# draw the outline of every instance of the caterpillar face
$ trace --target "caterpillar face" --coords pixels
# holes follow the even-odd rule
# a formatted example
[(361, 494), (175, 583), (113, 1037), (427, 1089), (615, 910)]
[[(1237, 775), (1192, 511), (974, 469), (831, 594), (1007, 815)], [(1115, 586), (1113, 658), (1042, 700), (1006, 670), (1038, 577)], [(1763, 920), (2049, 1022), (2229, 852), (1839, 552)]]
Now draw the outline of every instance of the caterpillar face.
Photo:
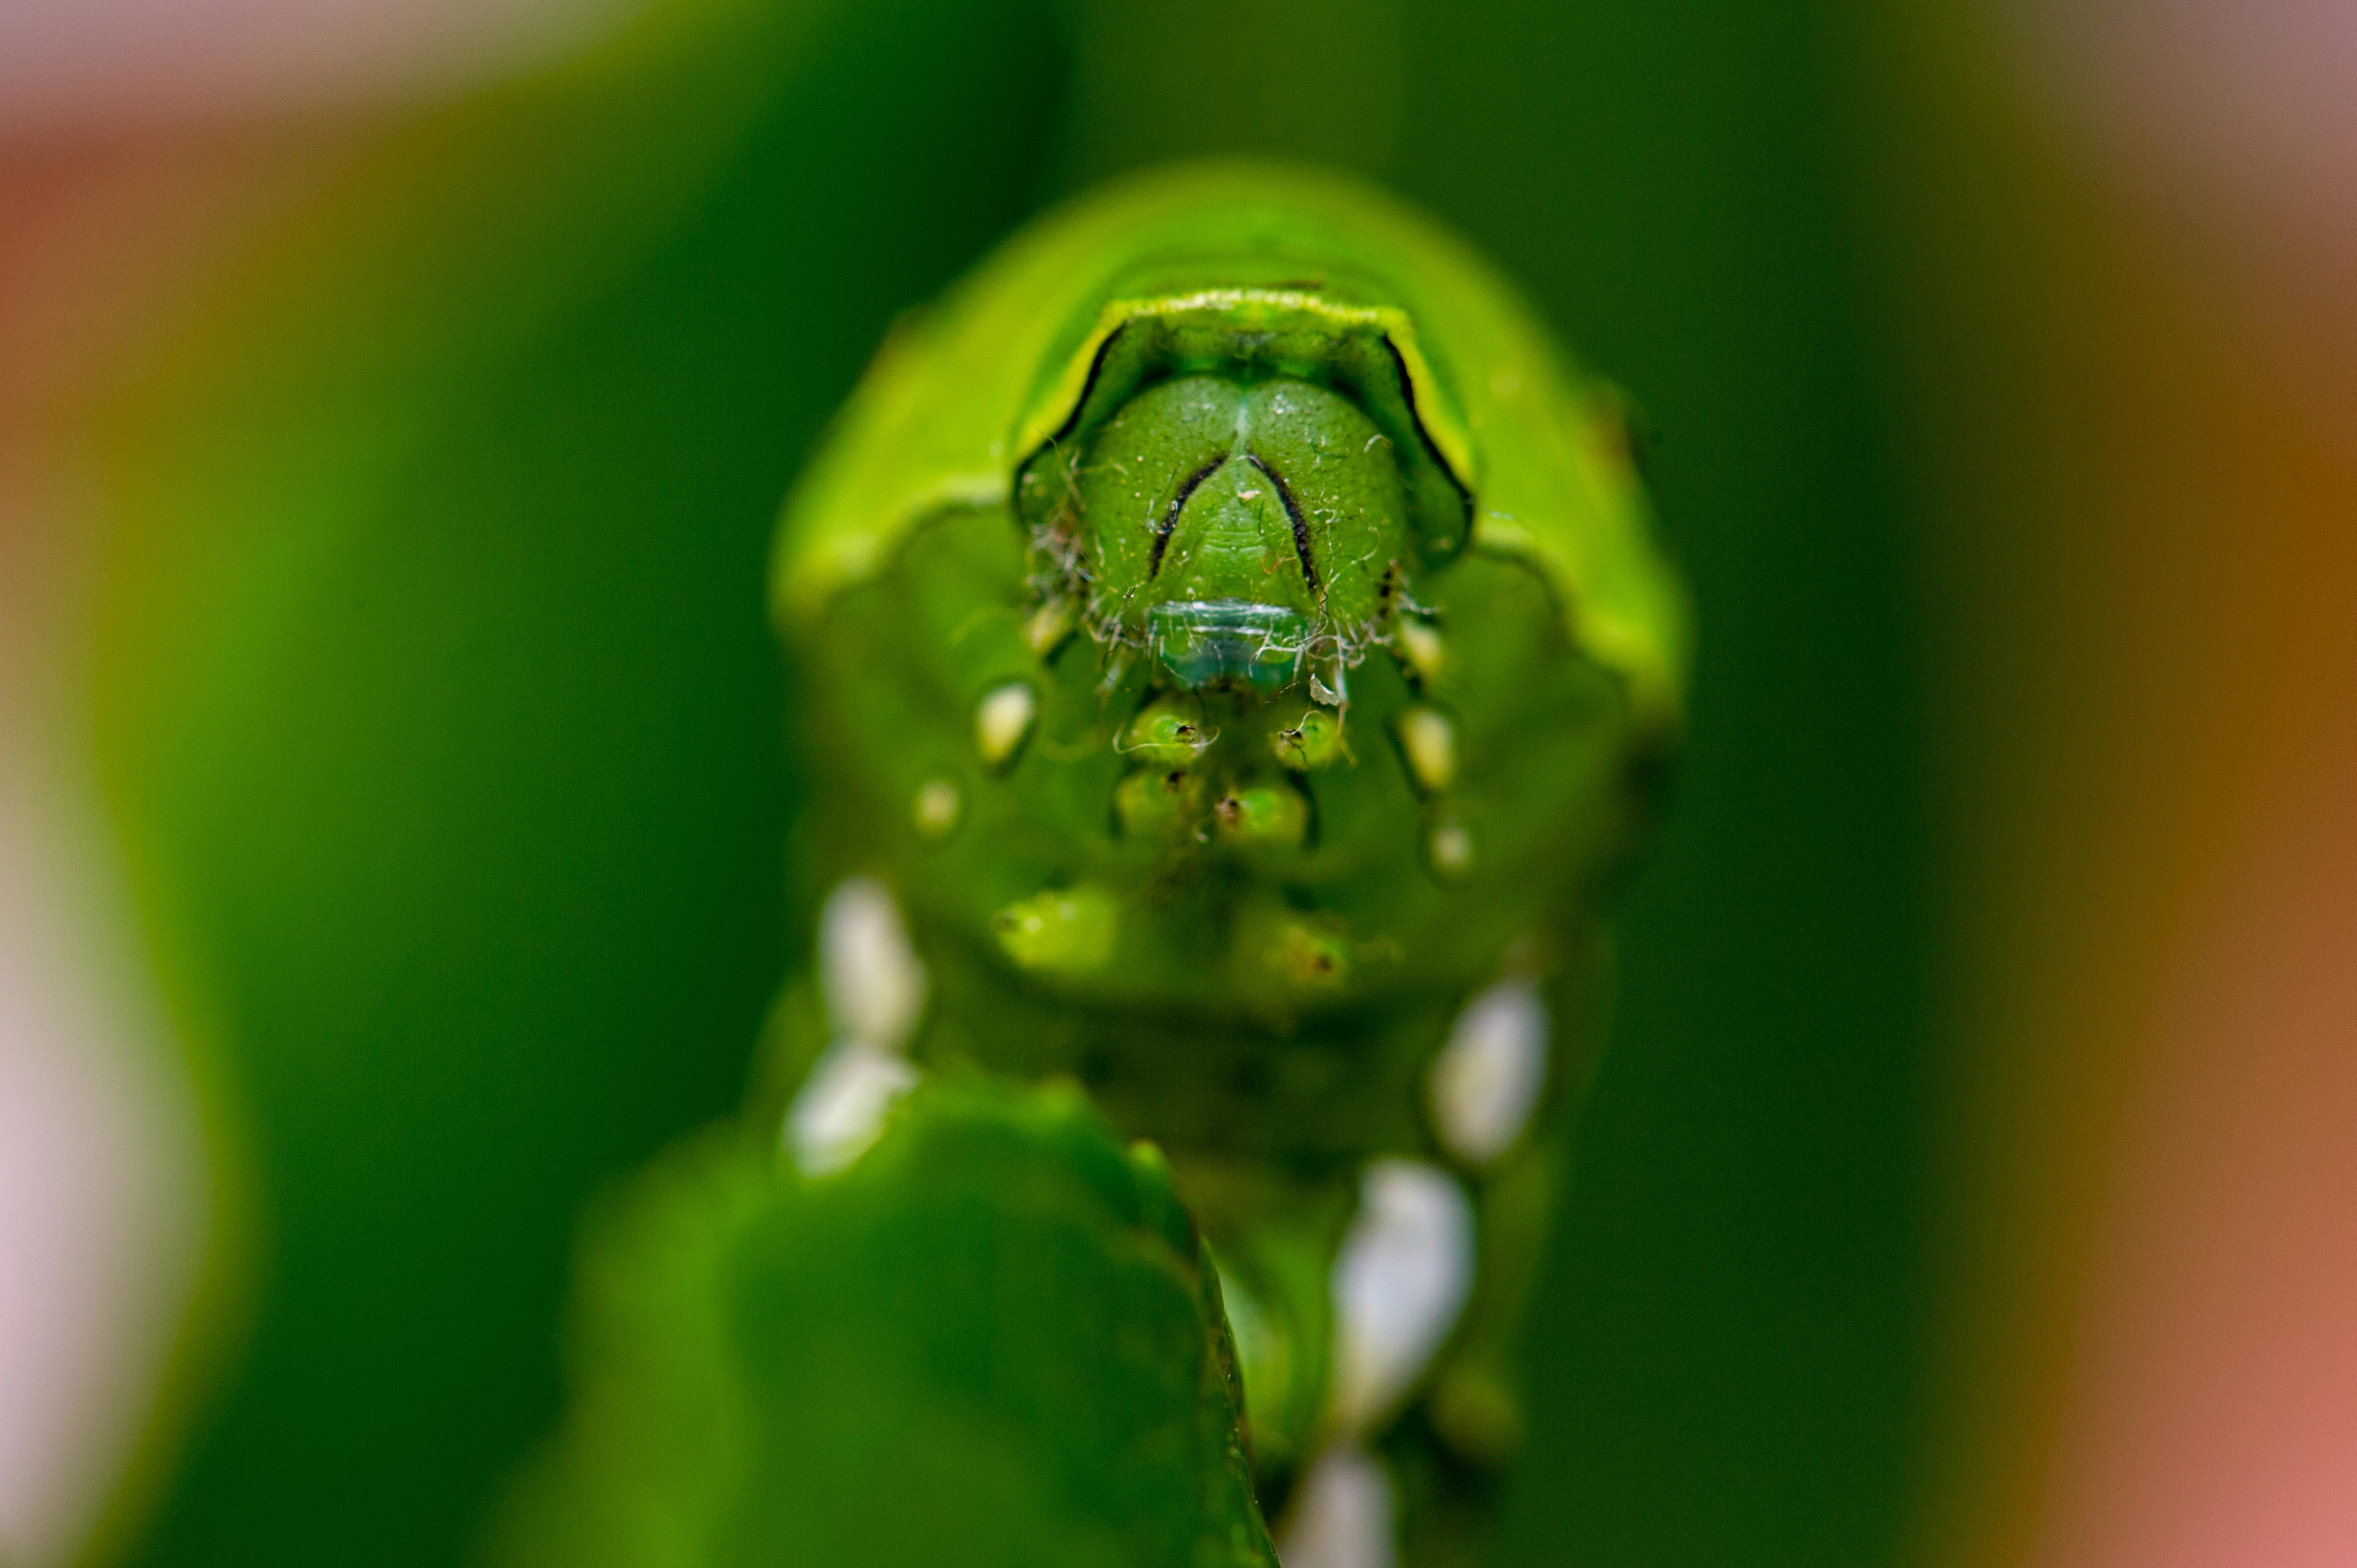
[[(1544, 344), (1498, 337), (1499, 321), (1384, 281), (1361, 235), (1271, 231), (1266, 195), (1247, 183), (1209, 192), (1165, 188), (1151, 220), (1114, 205), (1098, 232), (1113, 254), (1062, 272), (1018, 251), (885, 355), (788, 521), (780, 591), (813, 673), (824, 875), (875, 872), (904, 897), (918, 938), (1069, 1006), (1149, 1007), (1165, 1018), (1251, 1015), (1284, 1027), (1481, 983), (1509, 946), (1579, 908), (1629, 836), (1643, 766), (1668, 730), (1672, 632), (1631, 611), (1659, 586), (1609, 409), (1562, 382)], [(929, 459), (967, 426), (962, 397), (981, 407), (956, 464)]]
[(1382, 634), (1381, 618), (1414, 551), (1405, 493), (1390, 438), (1347, 396), (1308, 381), (1284, 376), (1254, 383), (1200, 373), (1158, 383), (1111, 415), (1069, 464), (1034, 462), (1022, 493), (1036, 505), (1041, 490), (1061, 484), (1040, 522), (1045, 548), (1074, 575), (1061, 590), (1083, 595), (1096, 637), (1143, 650), (1161, 676), (1180, 690), (1243, 689), (1274, 696), (1323, 665), (1330, 692), (1334, 671)]

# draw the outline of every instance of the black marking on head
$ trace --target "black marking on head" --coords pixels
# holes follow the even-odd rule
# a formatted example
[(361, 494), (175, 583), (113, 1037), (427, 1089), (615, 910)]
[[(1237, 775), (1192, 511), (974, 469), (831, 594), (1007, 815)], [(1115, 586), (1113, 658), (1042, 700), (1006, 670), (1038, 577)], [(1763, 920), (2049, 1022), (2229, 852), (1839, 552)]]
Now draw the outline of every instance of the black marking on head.
[(1314, 596), (1320, 592), (1320, 580), (1314, 560), (1312, 542), (1308, 525), (1288, 489), (1279, 475), (1256, 454), (1247, 454), (1247, 460), (1270, 481), (1287, 515), (1307, 585)]
[(1187, 504), (1197, 489), (1229, 460), (1226, 453), (1214, 457), (1189, 477), (1174, 495), (1157, 529), (1149, 557), (1149, 582), (1158, 574), (1169, 540)]
[(1115, 341), (1128, 330), (1130, 322), (1124, 322), (1099, 342), (1078, 395), (1062, 423), (1049, 437), (1045, 445), (1058, 445), (1072, 436), (1097, 386)]
[(1402, 353), (1387, 331), (1381, 339), (1394, 364), (1415, 430), (1424, 449), (1461, 497), (1465, 509), (1468, 539), (1459, 542), (1469, 542), (1473, 517), (1473, 497), (1464, 478), (1458, 474), (1442, 453), (1426, 427), (1418, 404), (1418, 391)]

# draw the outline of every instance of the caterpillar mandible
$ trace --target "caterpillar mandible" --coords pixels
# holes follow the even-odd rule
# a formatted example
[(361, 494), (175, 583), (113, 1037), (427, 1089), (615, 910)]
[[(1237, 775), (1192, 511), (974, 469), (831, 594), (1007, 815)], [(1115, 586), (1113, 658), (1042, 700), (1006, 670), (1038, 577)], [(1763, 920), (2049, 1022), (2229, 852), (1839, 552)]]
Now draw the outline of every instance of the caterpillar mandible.
[(1645, 831), (1678, 730), (1689, 634), (1682, 591), (1655, 544), (1616, 395), (1560, 356), (1528, 305), (1463, 243), (1370, 188), (1308, 171), (1220, 165), (1138, 177), (1047, 215), (891, 334), (788, 501), (774, 562), (773, 609), (799, 670), (813, 785), (798, 872), (823, 905), (810, 972), (787, 988), (768, 1045), (772, 1108), (805, 1171), (854, 1161), (896, 1095), (926, 1072), (1073, 1079), (1124, 1134), (1158, 1145), (1220, 1267), (1263, 1501), (1290, 1563), (1458, 1561), (1519, 1430), (1514, 1350), (1571, 1102), (1595, 1048), (1604, 958), (1596, 905)]

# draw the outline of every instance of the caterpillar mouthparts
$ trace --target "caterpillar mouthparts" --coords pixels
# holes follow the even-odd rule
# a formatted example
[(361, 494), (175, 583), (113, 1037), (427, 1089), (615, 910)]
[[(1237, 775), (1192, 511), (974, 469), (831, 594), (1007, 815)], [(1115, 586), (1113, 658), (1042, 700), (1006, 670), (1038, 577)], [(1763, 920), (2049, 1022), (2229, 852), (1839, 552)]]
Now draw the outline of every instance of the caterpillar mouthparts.
[(1298, 677), (1309, 637), (1308, 618), (1297, 609), (1235, 599), (1157, 604), (1147, 610), (1148, 642), (1156, 659), (1175, 682), (1192, 691), (1223, 681), (1236, 681), (1258, 691), (1276, 693), (1292, 685)]

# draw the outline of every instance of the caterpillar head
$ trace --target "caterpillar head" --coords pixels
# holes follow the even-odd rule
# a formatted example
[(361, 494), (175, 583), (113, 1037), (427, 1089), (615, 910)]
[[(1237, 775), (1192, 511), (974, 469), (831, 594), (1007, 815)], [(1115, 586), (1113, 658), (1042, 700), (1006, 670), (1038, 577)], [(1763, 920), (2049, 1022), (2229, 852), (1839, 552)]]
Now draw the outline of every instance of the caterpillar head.
[[(1251, 242), (1140, 263), (1152, 286), (1077, 288), (1085, 332), (1044, 331), (1028, 362), (986, 273), (954, 326), (885, 357), (836, 446), (888, 478), (943, 441), (961, 375), (1024, 388), (1013, 429), (973, 448), (985, 472), (902, 486), (924, 504), (886, 536), (856, 531), (851, 486), (822, 469), (784, 582), (826, 582), (803, 620), (818, 710), (823, 871), (877, 870), (903, 893), (920, 938), (1066, 1001), (1284, 1021), (1482, 978), (1513, 940), (1576, 921), (1625, 844), (1670, 729), (1674, 632), (1618, 604), (1632, 591), (1667, 604), (1608, 401), (1558, 377), (1544, 345), (1460, 342), (1455, 380), (1437, 373), (1416, 332), (1436, 325), (1325, 260), (1261, 254)], [(1590, 585), (1565, 564), (1634, 568)]]

